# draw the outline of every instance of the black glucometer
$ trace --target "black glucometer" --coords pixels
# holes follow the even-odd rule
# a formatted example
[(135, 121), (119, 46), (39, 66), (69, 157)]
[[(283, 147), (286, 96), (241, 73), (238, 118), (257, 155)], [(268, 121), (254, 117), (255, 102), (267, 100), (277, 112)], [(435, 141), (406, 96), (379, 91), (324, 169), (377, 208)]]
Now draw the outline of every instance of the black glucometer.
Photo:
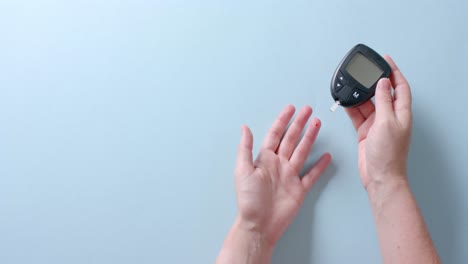
[(372, 49), (363, 44), (358, 44), (349, 51), (339, 64), (333, 76), (331, 83), (331, 94), (336, 103), (329, 110), (334, 111), (338, 105), (345, 107), (354, 107), (360, 105), (374, 96), (377, 83), (380, 78), (388, 78), (390, 75), (391, 69), (385, 59)]

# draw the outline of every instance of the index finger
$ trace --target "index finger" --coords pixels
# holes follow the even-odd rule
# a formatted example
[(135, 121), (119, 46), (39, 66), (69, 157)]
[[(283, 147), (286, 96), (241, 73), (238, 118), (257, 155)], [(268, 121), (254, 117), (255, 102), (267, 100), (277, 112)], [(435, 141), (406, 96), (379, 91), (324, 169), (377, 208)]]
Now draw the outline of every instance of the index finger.
[(394, 108), (396, 112), (407, 111), (411, 112), (412, 95), (411, 94), (410, 87), (406, 79), (401, 72), (391, 57), (386, 54), (384, 57), (391, 67), (391, 71), (390, 80), (394, 89)]
[(356, 130), (358, 130), (361, 125), (369, 118), (371, 114), (375, 112), (375, 107), (374, 103), (370, 100), (368, 100), (368, 101), (356, 107), (350, 108), (345, 108), (345, 110), (350, 118)]

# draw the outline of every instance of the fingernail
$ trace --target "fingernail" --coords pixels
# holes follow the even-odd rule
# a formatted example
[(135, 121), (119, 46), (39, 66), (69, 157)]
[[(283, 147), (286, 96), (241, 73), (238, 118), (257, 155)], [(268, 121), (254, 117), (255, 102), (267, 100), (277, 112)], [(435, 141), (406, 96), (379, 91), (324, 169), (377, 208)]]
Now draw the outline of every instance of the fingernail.
[(389, 88), (388, 81), (387, 83), (388, 78), (382, 78), (378, 83), (378, 87), (379, 85), (380, 89), (384, 89), (388, 90)]

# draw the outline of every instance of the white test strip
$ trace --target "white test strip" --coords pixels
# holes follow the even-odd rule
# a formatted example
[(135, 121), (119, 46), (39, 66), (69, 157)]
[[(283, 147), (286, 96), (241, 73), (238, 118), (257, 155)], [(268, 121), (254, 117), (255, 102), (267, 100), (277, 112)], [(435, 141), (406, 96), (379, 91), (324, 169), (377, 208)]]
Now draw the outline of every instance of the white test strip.
[(334, 112), (340, 104), (340, 101), (336, 101), (330, 108), (329, 110), (332, 112)]

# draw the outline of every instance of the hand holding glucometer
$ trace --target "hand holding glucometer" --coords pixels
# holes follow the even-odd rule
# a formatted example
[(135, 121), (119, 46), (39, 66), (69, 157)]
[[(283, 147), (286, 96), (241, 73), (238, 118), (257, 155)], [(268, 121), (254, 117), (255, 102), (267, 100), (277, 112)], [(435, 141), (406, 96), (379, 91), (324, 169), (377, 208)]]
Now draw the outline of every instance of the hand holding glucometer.
[(363, 44), (358, 44), (347, 53), (338, 66), (333, 76), (331, 83), (331, 94), (335, 102), (335, 103), (329, 110), (334, 111), (338, 105), (345, 107), (354, 107), (360, 105), (374, 96), (377, 83), (380, 78), (387, 78), (390, 76), (391, 68), (382, 56), (369, 47)]

